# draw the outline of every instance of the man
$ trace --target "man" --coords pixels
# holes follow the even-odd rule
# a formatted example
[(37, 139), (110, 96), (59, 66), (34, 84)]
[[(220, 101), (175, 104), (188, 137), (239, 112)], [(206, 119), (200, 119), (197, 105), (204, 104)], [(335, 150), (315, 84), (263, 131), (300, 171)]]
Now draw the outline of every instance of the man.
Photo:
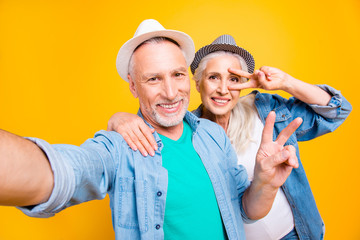
[(21, 206), (22, 211), (31, 216), (48, 217), (70, 206), (90, 200), (103, 198), (109, 194), (116, 239), (209, 239), (244, 239), (243, 221), (250, 221), (264, 217), (270, 209), (278, 188), (282, 185), (293, 168), (298, 166), (295, 150), (292, 146), (283, 146), (289, 137), (301, 123), (301, 119), (294, 120), (279, 136), (274, 143), (272, 137), (275, 114), (270, 112), (264, 128), (262, 143), (257, 156), (254, 179), (250, 185), (248, 181), (245, 169), (236, 165), (237, 158), (228, 138), (220, 126), (203, 119), (199, 119), (186, 110), (188, 105), (190, 88), (190, 82), (187, 69), (194, 57), (194, 46), (190, 37), (182, 32), (166, 30), (155, 20), (145, 20), (138, 28), (133, 38), (124, 44), (119, 51), (116, 68), (123, 79), (128, 79), (130, 90), (134, 96), (139, 99), (140, 109), (139, 114), (155, 131), (154, 136), (158, 144), (158, 149), (154, 156), (143, 157), (141, 153), (132, 151), (121, 136), (114, 132), (101, 131), (79, 147), (68, 145), (51, 145), (42, 140), (34, 138), (30, 141), (4, 131), (0, 131), (0, 204), (5, 205)]

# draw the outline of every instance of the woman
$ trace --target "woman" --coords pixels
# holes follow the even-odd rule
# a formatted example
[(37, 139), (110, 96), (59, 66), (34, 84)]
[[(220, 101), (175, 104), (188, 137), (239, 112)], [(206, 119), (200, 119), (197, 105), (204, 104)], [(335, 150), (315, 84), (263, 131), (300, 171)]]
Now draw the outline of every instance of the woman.
[[(297, 141), (306, 141), (335, 130), (345, 119), (351, 111), (351, 106), (342, 96), (339, 91), (325, 85), (317, 86), (308, 84), (294, 78), (278, 69), (270, 67), (263, 67), (253, 73), (254, 63), (252, 55), (242, 48), (237, 46), (233, 38), (229, 35), (222, 35), (209, 45), (203, 47), (196, 54), (191, 67), (197, 90), (200, 92), (202, 103), (193, 113), (199, 117), (214, 121), (223, 127), (230, 139), (238, 155), (238, 163), (244, 165), (251, 181), (255, 165), (255, 158), (261, 139), (261, 135), (266, 117), (271, 110), (275, 111), (277, 116), (274, 128), (274, 139), (295, 117), (302, 117), (304, 122), (290, 138), (287, 143), (296, 146), (300, 167), (293, 170), (285, 183), (278, 192), (271, 210), (267, 216), (252, 224), (245, 224), (246, 239), (323, 239), (324, 225), (317, 208), (299, 156)], [(108, 130), (115, 130), (122, 134), (124, 138), (134, 150), (138, 149), (146, 156), (146, 151), (153, 156), (156, 145), (149, 129), (139, 117), (125, 113), (117, 113), (109, 121)], [(289, 100), (276, 95), (262, 93), (255, 91), (246, 96), (239, 99), (240, 91), (246, 88), (261, 88), (267, 90), (282, 90), (292, 95)]]

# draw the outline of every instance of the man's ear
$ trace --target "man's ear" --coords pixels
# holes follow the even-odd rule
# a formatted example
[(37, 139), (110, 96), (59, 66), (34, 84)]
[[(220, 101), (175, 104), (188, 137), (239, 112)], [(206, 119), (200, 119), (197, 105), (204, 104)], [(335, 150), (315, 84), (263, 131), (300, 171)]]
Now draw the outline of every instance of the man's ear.
[(135, 83), (131, 76), (130, 75), (129, 73), (127, 76), (129, 83), (129, 88), (132, 94), (135, 98), (138, 98), (138, 95), (136, 90)]

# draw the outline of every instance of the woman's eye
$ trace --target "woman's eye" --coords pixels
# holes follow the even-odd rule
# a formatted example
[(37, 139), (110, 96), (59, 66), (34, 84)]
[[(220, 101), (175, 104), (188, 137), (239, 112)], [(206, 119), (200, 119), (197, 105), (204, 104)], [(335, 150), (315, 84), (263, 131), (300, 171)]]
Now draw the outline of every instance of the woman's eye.
[(239, 82), (239, 78), (237, 77), (233, 77), (229, 79), (231, 80), (230, 81), (235, 83)]
[(209, 76), (209, 79), (213, 79), (213, 80), (217, 79), (217, 76), (213, 75)]

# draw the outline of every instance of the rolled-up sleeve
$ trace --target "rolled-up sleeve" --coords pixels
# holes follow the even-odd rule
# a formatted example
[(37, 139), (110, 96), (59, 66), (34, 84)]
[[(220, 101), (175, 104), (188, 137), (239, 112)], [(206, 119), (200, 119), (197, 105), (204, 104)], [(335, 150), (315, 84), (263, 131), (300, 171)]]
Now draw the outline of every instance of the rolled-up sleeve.
[(348, 116), (352, 109), (352, 107), (350, 103), (343, 97), (340, 91), (335, 89), (330, 86), (326, 85), (316, 85), (331, 95), (331, 98), (329, 102), (326, 106), (322, 106), (314, 104), (309, 104), (310, 107), (318, 114), (324, 117), (324, 118), (333, 119), (344, 119)]
[(38, 205), (27, 207), (18, 207), (27, 215), (33, 217), (50, 217), (62, 210), (70, 206), (96, 199), (103, 199), (112, 187), (115, 173), (115, 164), (114, 159), (118, 159), (117, 147), (118, 139), (110, 136), (115, 133), (101, 131), (96, 134), (94, 138), (89, 139), (79, 147), (74, 145), (60, 144), (51, 145), (43, 140), (34, 138), (28, 138), (35, 143), (43, 150), (47, 157), (54, 175), (54, 187), (51, 195), (48, 201)]
[(22, 212), (29, 216), (34, 217), (38, 217), (43, 218), (52, 216), (56, 213), (62, 210), (65, 206), (70, 200), (74, 193), (75, 189), (75, 177), (73, 169), (67, 162), (63, 160), (61, 154), (58, 153), (50, 144), (43, 140), (35, 138), (28, 138), (40, 147), (47, 157), (50, 163), (54, 176), (54, 187), (51, 195), (48, 201), (44, 203), (31, 207), (18, 207)]
[[(275, 103), (281, 103), (276, 107), (280, 109), (282, 104), (285, 104), (288, 111), (288, 115), (293, 119), (300, 116), (304, 121), (296, 131), (297, 141), (307, 141), (335, 130), (344, 122), (349, 115), (352, 109), (351, 105), (339, 91), (327, 85), (316, 85), (331, 95), (331, 98), (328, 104), (325, 106), (314, 104), (308, 104), (299, 100), (294, 97), (287, 99), (274, 95), (272, 97)], [(279, 132), (286, 126), (280, 125), (278, 127)]]

